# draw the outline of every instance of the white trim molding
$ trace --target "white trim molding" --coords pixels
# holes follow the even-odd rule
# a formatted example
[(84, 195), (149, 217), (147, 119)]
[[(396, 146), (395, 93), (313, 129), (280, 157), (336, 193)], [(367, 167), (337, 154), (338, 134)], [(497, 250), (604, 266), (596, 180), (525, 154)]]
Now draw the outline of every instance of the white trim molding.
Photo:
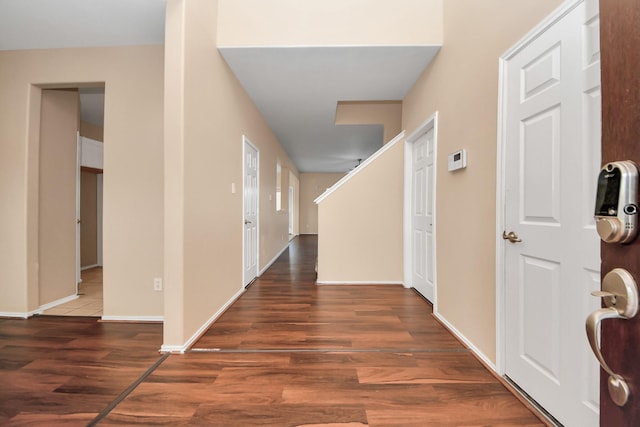
[(375, 286), (384, 285), (403, 285), (403, 281), (316, 281), (316, 285), (377, 285)]
[(89, 265), (81, 267), (81, 271), (89, 270), (90, 269), (100, 267), (100, 265), (98, 264), (92, 264), (94, 265)]
[(74, 294), (42, 305), (36, 309), (28, 312), (0, 312), (0, 317), (16, 318), (20, 318), (27, 319), (35, 315), (38, 315), (49, 309), (53, 308), (59, 305), (78, 299), (80, 297), (76, 294)]
[(165, 353), (178, 353), (182, 354), (186, 352), (208, 329), (245, 291), (244, 288), (237, 292), (215, 313), (182, 345), (162, 345), (159, 351)]
[(459, 340), (464, 343), (464, 345), (480, 359), (491, 369), (495, 372), (497, 372), (496, 365), (469, 340), (440, 314), (434, 312), (434, 315), (438, 320), (440, 322)]
[(76, 294), (74, 294), (54, 301), (40, 306), (35, 312), (36, 314), (40, 314), (46, 310), (50, 309), (62, 304), (78, 299), (80, 297)]
[(40, 309), (27, 312), (0, 312), (0, 318), (16, 318), (27, 319), (37, 314), (41, 314), (40, 313)]
[(100, 320), (107, 322), (116, 322), (149, 323), (160, 323), (164, 322), (164, 316), (102, 316)]
[(327, 197), (343, 185), (354, 176), (387, 151), (400, 141), (404, 140), (405, 131), (402, 131), (394, 138), (365, 160), (357, 167), (343, 177), (313, 201), (315, 204), (319, 204)]

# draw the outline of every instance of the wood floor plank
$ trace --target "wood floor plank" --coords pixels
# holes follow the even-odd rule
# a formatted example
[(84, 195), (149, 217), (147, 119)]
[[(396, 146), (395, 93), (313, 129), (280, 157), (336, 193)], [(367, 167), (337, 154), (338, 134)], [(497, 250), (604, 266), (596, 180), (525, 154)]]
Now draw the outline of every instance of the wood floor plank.
[[(173, 426), (341, 426), (521, 426), (536, 427), (544, 425), (480, 364), (475, 357), (432, 316), (431, 306), (414, 292), (397, 285), (316, 286), (314, 269), (317, 252), (316, 236), (299, 236), (282, 255), (203, 335), (190, 353), (169, 355), (100, 421), (100, 426), (162, 425)], [(27, 321), (0, 319), (0, 373), (4, 385), (0, 389), (0, 425), (86, 425), (157, 361), (163, 326), (156, 324), (108, 324), (80, 318), (35, 318)]]
[(0, 319), (0, 376), (2, 383), (0, 390), (0, 424), (15, 425), (46, 425), (85, 426), (100, 412), (157, 360), (162, 337), (162, 325), (113, 324), (101, 323), (94, 318), (68, 317), (35, 317), (27, 320)]

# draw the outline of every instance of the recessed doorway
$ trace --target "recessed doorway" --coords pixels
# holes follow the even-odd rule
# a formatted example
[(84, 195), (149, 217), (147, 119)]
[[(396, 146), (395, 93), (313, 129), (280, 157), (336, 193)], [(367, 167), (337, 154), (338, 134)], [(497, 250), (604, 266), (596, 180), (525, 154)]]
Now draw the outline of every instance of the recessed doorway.
[(41, 266), (38, 279), (40, 313), (46, 315), (83, 316), (103, 316), (102, 239), (102, 216), (104, 91), (104, 86), (87, 88), (69, 87), (41, 90), (39, 162), (39, 205), (38, 258)]

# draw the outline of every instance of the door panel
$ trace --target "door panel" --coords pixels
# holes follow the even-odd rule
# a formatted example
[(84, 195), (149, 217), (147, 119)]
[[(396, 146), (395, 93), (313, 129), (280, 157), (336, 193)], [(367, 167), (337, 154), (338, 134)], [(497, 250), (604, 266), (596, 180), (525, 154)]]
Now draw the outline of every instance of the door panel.
[[(602, 63), (602, 163), (618, 160), (632, 160), (640, 164), (640, 50), (640, 3), (636, 0), (600, 0)], [(640, 315), (630, 320), (608, 320), (602, 323), (602, 354), (611, 368), (626, 379), (631, 389), (630, 401), (623, 407), (616, 406), (609, 397), (606, 383), (608, 375), (601, 373), (601, 426), (640, 426)], [(636, 239), (632, 243), (624, 245), (601, 243), (602, 275), (619, 266), (629, 271), (636, 280), (640, 282), (640, 240)]]
[(522, 242), (505, 241), (505, 258), (506, 374), (564, 425), (594, 426), (598, 424), (597, 390), (593, 387), (599, 374), (584, 337), (584, 320), (593, 307), (593, 301), (583, 295), (599, 287), (593, 279), (599, 275), (598, 240), (593, 221), (594, 185), (599, 165), (599, 52), (592, 33), (598, 22), (597, 1), (588, 0), (581, 2), (507, 60), (505, 99), (505, 232), (516, 232)]
[(427, 300), (433, 301), (434, 295), (433, 252), (433, 179), (434, 140), (433, 129), (431, 129), (412, 143), (412, 192), (411, 209), (412, 233), (412, 281), (411, 286), (420, 292)]
[[(521, 297), (519, 310), (521, 314), (519, 321), (521, 328), (520, 355), (528, 364), (536, 369), (548, 379), (556, 384), (560, 383), (560, 329), (555, 327), (559, 321), (558, 302), (560, 297), (559, 292), (561, 288), (559, 281), (560, 271), (560, 263), (531, 257), (523, 256), (520, 283), (522, 287), (519, 293)], [(540, 316), (540, 307), (550, 308), (544, 316)]]
[(77, 294), (77, 265), (78, 255), (76, 246), (77, 220), (77, 143), (79, 96), (77, 91), (53, 90), (42, 90), (40, 129), (39, 175), (39, 221), (38, 225), (39, 301), (39, 306)]

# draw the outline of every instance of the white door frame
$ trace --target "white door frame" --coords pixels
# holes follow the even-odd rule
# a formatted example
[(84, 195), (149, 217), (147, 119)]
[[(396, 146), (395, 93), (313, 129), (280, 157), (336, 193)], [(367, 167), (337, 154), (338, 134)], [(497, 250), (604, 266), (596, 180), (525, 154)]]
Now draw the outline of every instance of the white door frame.
[(244, 220), (245, 206), (245, 199), (244, 195), (245, 185), (246, 164), (245, 160), (246, 152), (245, 148), (248, 145), (257, 151), (257, 172), (256, 195), (257, 200), (256, 211), (257, 220), (256, 231), (256, 259), (257, 269), (256, 273), (258, 274), (260, 270), (259, 256), (260, 240), (260, 171), (260, 151), (244, 134), (242, 137), (243, 142), (242, 147), (242, 215), (241, 219), (242, 233), (242, 278), (241, 289), (244, 289), (246, 285), (244, 276), (245, 238), (244, 234), (245, 232)]
[(506, 200), (505, 194), (506, 186), (505, 166), (506, 146), (506, 108), (507, 62), (518, 53), (584, 1), (585, 0), (568, 0), (528, 33), (518, 42), (503, 54), (499, 59), (498, 125), (496, 187), (496, 231), (495, 235), (496, 249), (496, 368), (499, 375), (504, 376), (506, 372), (505, 360), (506, 356), (506, 317), (505, 256), (505, 241), (502, 237), (502, 232), (505, 228)]
[(412, 280), (412, 267), (413, 263), (412, 244), (412, 233), (411, 229), (412, 221), (411, 209), (412, 197), (412, 171), (413, 143), (419, 139), (424, 134), (433, 129), (433, 154), (434, 158), (433, 167), (432, 191), (433, 203), (433, 246), (431, 251), (433, 258), (433, 282), (434, 292), (432, 304), (433, 304), (433, 312), (437, 314), (437, 282), (436, 253), (435, 249), (436, 245), (436, 212), (437, 150), (438, 126), (437, 124), (438, 114), (437, 110), (411, 134), (405, 139), (404, 150), (404, 193), (403, 226), (403, 247), (404, 255), (403, 266), (404, 278), (403, 282), (404, 286), (408, 288)]
[(82, 140), (79, 131), (77, 132), (76, 157), (76, 249), (75, 253), (76, 263), (76, 295), (79, 295), (79, 287), (82, 280), (81, 277), (81, 226), (80, 222), (81, 218), (81, 170), (82, 148)]

